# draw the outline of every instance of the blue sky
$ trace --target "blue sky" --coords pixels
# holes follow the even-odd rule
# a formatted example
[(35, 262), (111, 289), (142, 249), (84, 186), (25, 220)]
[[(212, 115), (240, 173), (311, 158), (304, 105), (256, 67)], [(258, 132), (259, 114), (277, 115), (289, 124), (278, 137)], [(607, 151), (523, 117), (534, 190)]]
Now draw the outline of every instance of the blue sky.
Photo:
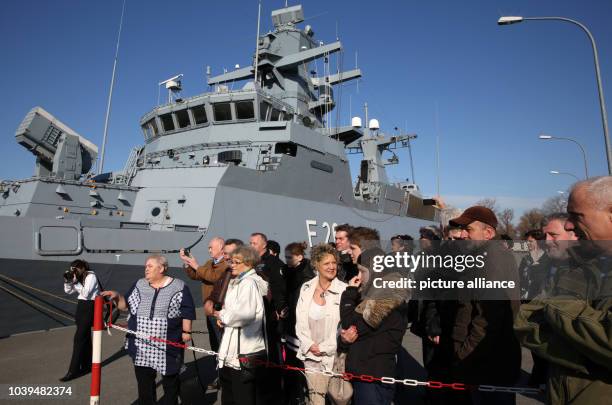
[[(551, 169), (583, 175), (580, 149), (568, 142), (537, 140), (539, 132), (579, 139), (588, 153), (590, 175), (606, 174), (605, 152), (591, 48), (586, 36), (575, 26), (559, 22), (529, 22), (500, 28), (495, 22), (501, 15), (566, 16), (586, 23), (597, 40), (606, 99), (612, 104), (612, 2), (604, 0), (581, 1), (575, 0), (385, 1), (370, 2), (313, 0), (303, 2), (307, 23), (313, 26), (316, 38), (328, 43), (336, 39), (336, 26), (344, 48), (343, 69), (354, 68), (356, 51), (364, 76), (359, 83), (343, 86), (340, 123), (349, 124), (349, 96), (354, 116), (367, 101), (371, 118), (378, 118), (382, 129), (391, 133), (396, 125), (420, 136), (413, 144), (416, 179), (425, 194), (435, 194), (435, 134), (440, 133), (441, 195), (462, 208), (482, 197), (496, 197), (500, 205), (520, 212), (567, 188), (573, 180), (567, 176), (551, 176)], [(84, 136), (100, 146), (122, 0), (95, 2), (66, 0), (5, 0), (0, 18), (0, 86), (3, 94), (0, 111), (0, 179), (28, 178), (33, 173), (34, 157), (14, 141), (14, 132), (26, 113), (38, 104)], [(255, 41), (257, 1), (128, 0), (122, 37), (105, 168), (113, 171), (122, 168), (131, 148), (143, 142), (138, 124), (140, 117), (157, 104), (158, 82), (182, 72), (185, 97), (206, 91), (204, 68), (209, 64), (215, 74), (250, 62)], [(392, 181), (410, 176), (408, 153), (400, 150), (401, 164), (389, 170)], [(272, 28), (270, 11), (283, 6), (285, 1), (263, 1), (262, 32)]]

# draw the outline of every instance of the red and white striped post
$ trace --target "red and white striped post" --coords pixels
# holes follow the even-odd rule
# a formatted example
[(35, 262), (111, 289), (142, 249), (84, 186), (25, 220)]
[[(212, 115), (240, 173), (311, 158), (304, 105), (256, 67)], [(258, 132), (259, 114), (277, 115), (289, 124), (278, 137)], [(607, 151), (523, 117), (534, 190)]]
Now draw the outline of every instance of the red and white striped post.
[(100, 401), (101, 373), (101, 362), (102, 340), (102, 332), (104, 328), (103, 316), (104, 300), (102, 296), (97, 296), (95, 299), (92, 344), (92, 358), (91, 377), (90, 400), (90, 405), (98, 405)]

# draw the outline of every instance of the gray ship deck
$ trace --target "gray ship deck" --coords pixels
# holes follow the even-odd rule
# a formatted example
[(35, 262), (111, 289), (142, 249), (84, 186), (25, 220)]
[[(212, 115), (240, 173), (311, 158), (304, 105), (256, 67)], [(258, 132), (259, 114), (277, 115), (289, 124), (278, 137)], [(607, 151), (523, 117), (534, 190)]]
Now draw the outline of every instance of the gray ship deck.
[[(14, 335), (0, 340), (0, 403), (15, 402), (8, 400), (8, 386), (40, 385), (49, 386), (65, 385), (72, 387), (72, 395), (51, 399), (28, 399), (27, 404), (72, 403), (87, 403), (89, 399), (90, 374), (67, 383), (60, 383), (57, 379), (65, 374), (71, 354), (74, 327), (70, 326), (51, 330)], [(103, 331), (102, 374), (101, 403), (132, 404), (136, 403), (137, 393), (136, 382), (130, 357), (122, 350), (123, 334), (114, 330), (111, 337)], [(181, 391), (183, 404), (220, 404), (220, 392), (212, 391), (203, 394), (197, 379), (193, 353), (186, 353), (187, 370), (183, 373)], [(407, 378), (425, 380), (425, 373), (422, 367), (421, 340), (408, 331), (404, 338), (403, 344), (410, 368)], [(196, 359), (202, 382), (206, 386), (215, 376), (215, 367), (213, 358), (196, 353)], [(423, 404), (424, 388), (406, 387), (403, 392), (405, 396), (401, 403)], [(523, 350), (523, 382), (525, 382), (532, 365), (531, 355), (527, 350)], [(209, 348), (207, 335), (195, 335), (194, 340), (198, 347)], [(516, 404), (524, 405), (539, 404), (538, 400), (519, 395)], [(194, 330), (206, 330), (202, 320), (194, 322)], [(161, 383), (158, 387), (158, 398), (162, 396)], [(202, 314), (202, 309), (198, 308), (197, 314)]]

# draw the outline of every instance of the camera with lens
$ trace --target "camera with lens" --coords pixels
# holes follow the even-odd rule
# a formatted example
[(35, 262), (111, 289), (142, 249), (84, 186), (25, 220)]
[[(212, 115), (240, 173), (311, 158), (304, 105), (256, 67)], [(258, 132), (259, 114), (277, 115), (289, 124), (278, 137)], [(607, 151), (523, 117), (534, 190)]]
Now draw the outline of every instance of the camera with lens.
[(76, 270), (74, 268), (70, 268), (70, 269), (65, 271), (63, 275), (64, 279), (66, 283), (72, 283), (74, 280), (76, 274)]

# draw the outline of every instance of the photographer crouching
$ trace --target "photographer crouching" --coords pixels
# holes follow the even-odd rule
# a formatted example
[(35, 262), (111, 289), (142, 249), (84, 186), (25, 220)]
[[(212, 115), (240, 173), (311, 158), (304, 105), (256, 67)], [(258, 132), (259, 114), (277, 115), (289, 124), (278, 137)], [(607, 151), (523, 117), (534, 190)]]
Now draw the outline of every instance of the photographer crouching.
[(74, 337), (73, 351), (68, 371), (64, 377), (60, 378), (60, 382), (66, 382), (74, 379), (91, 371), (92, 348), (91, 329), (93, 325), (94, 305), (94, 299), (99, 293), (100, 288), (98, 280), (95, 274), (91, 271), (88, 263), (83, 260), (76, 260), (71, 263), (69, 270), (64, 273), (64, 292), (68, 294), (78, 293), (78, 302), (75, 315), (76, 331)]

